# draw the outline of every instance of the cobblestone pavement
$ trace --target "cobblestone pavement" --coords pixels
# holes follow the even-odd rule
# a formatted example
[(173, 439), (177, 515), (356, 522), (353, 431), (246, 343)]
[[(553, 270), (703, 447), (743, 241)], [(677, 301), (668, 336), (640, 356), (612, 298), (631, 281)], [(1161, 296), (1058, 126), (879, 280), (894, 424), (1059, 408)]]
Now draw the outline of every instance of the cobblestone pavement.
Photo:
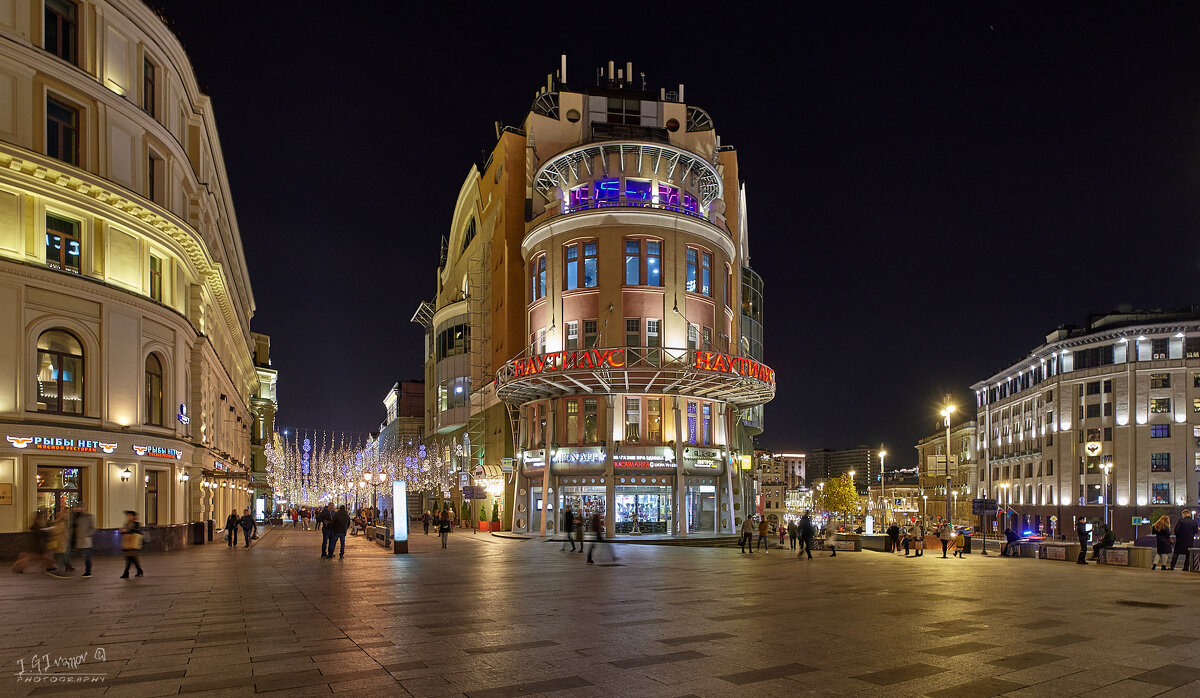
[[(260, 693), (499, 697), (516, 696), (794, 696), (798, 695), (931, 696), (1200, 695), (1200, 575), (977, 556), (961, 560), (861, 552), (801, 561), (780, 549), (750, 557), (728, 549), (617, 545), (617, 564), (605, 549), (592, 567), (557, 544), (456, 531), (444, 552), (435, 536), (415, 535), (409, 555), (396, 556), (360, 538), (349, 538), (345, 560), (320, 560), (318, 532), (271, 530), (249, 551), (213, 545), (144, 558), (145, 578), (121, 581), (119, 559), (98, 558), (93, 579), (57, 579), (38, 574), (0, 576), (0, 601), (7, 631), (0, 640), (0, 695), (169, 695), (236, 696)], [(58, 683), (72, 672), (103, 679), (103, 683)], [(34, 670), (48, 662), (53, 665), (45, 676)]]

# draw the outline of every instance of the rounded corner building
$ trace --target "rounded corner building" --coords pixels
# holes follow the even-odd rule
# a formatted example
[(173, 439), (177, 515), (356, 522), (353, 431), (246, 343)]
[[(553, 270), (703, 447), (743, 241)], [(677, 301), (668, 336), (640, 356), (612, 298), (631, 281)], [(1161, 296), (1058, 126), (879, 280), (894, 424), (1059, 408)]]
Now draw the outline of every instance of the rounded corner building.
[(736, 150), (721, 144), (708, 113), (684, 101), (683, 88), (650, 92), (630, 79), (632, 66), (602, 68), (594, 87), (567, 83), (565, 56), (559, 73), (548, 76), (521, 128), (498, 127), (499, 144), (484, 167), (473, 170), (461, 192), (449, 238), (444, 240), (437, 301), (417, 311), (427, 329), (429, 432), (464, 431), (474, 475), (503, 479), (505, 528), (544, 535), (555, 531), (567, 506), (584, 519), (600, 513), (609, 534), (733, 534), (753, 502), (741, 472), (753, 451), (752, 437), (762, 431), (762, 406), (775, 396), (775, 376), (762, 357), (762, 280), (749, 267), (744, 188), (740, 185)]

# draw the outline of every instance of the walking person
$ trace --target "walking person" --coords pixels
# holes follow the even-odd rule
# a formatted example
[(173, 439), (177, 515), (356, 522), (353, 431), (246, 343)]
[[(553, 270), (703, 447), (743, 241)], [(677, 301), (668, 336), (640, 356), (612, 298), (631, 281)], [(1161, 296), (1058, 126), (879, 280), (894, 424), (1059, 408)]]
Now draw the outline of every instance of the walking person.
[(956, 532), (956, 535), (954, 541), (954, 556), (958, 557), (961, 559), (965, 557), (965, 549), (966, 543), (965, 532), (961, 529)]
[(779, 537), (779, 548), (783, 549), (787, 533), (787, 529), (783, 526), (778, 526), (777, 530)]
[(329, 526), (333, 515), (331, 503), (327, 503), (318, 513), (315, 518), (315, 522), (322, 534), (322, 547), (321, 558), (333, 558), (332, 551), (331, 530)]
[(563, 531), (565, 535), (563, 544), (560, 548), (560, 551), (565, 551), (566, 544), (569, 540), (571, 544), (571, 551), (575, 552), (575, 545), (573, 537), (574, 515), (572, 507), (568, 505), (565, 509), (563, 520)]
[(1087, 517), (1080, 517), (1077, 522), (1076, 527), (1076, 532), (1079, 544), (1079, 552), (1077, 564), (1087, 565), (1086, 559), (1087, 547), (1089, 540), (1089, 536), (1087, 528)]
[[(592, 542), (588, 549), (587, 560), (588, 565), (594, 564), (593, 556), (593, 552), (597, 545), (604, 543), (604, 539), (603, 532), (604, 522), (598, 510), (593, 513), (591, 520), (591, 526), (593, 531), (594, 537)], [(617, 558), (614, 551), (610, 550), (613, 563), (617, 562)]]
[(754, 553), (753, 536), (755, 528), (753, 518), (748, 516), (743, 522), (741, 529), (742, 536), (739, 542), (742, 554), (746, 552), (745, 548), (748, 543), (750, 544), (750, 554)]
[(899, 551), (899, 543), (900, 529), (897, 524), (893, 523), (886, 531), (891, 541), (891, 552), (895, 553)]
[(1153, 525), (1153, 529), (1156, 539), (1156, 552), (1153, 558), (1151, 570), (1153, 570), (1157, 567), (1165, 572), (1168, 568), (1167, 561), (1172, 552), (1171, 528), (1169, 517), (1164, 515)]
[(17, 561), (13, 564), (12, 569), (14, 573), (23, 573), (26, 566), (32, 563), (39, 565), (43, 571), (51, 571), (56, 569), (55, 563), (47, 552), (48, 523), (43, 512), (39, 511), (34, 514), (29, 530), (31, 543), (30, 549), (20, 553)]
[[(575, 540), (578, 544), (578, 553), (582, 554), (584, 551), (584, 531), (585, 527), (584, 520), (584, 511), (581, 509), (578, 519), (575, 525)], [(574, 546), (572, 548), (574, 551)]]
[(224, 528), (225, 532), (225, 537), (227, 541), (227, 547), (232, 548), (237, 546), (237, 532), (240, 526), (240, 519), (235, 511), (231, 511), (228, 517)]
[(75, 507), (75, 513), (71, 520), (71, 527), (70, 546), (67, 561), (67, 570), (73, 569), (70, 565), (70, 552), (78, 551), (84, 557), (85, 570), (81, 577), (86, 578), (92, 577), (92, 556), (93, 538), (95, 531), (95, 520), (93, 515), (87, 512), (83, 506)]
[(63, 510), (49, 524), (47, 531), (46, 548), (48, 555), (54, 561), (54, 566), (46, 572), (49, 576), (65, 577), (67, 565), (67, 538), (68, 534), (66, 522), (67, 512)]
[(796, 521), (794, 519), (788, 522), (787, 531), (789, 542), (790, 550), (797, 550), (798, 528)]
[(256, 527), (253, 517), (250, 514), (249, 509), (244, 509), (243, 514), (239, 522), (243, 531), (244, 543), (243, 547), (248, 548), (252, 533)]
[(769, 525), (763, 516), (758, 523), (758, 538), (755, 549), (762, 545), (765, 554), (769, 554), (769, 544), (767, 540)]
[(309, 527), (311, 512), (308, 507), (301, 508), (300, 517), (302, 522), (303, 530), (306, 531), (310, 530)]
[(452, 528), (450, 512), (443, 509), (438, 524), (438, 532), (441, 537), (441, 545), (442, 549), (447, 549), (448, 537)]
[(345, 505), (341, 505), (333, 516), (328, 526), (330, 530), (329, 557), (332, 557), (335, 543), (340, 543), (340, 548), (339, 559), (344, 558), (345, 540), (347, 532), (351, 524), (351, 520), (347, 509)]
[(430, 513), (427, 509), (422, 516), (421, 519), (424, 529), (424, 535), (428, 536), (432, 518)]
[(826, 525), (825, 540), (825, 547), (832, 551), (830, 557), (836, 556), (837, 529), (835, 524), (831, 521)]
[(949, 523), (944, 522), (939, 528), (938, 535), (942, 548), (943, 554), (943, 559), (947, 559), (947, 550), (951, 539), (952, 531)]
[(1197, 523), (1193, 518), (1191, 510), (1185, 509), (1182, 513), (1181, 520), (1175, 525), (1175, 543), (1170, 568), (1174, 571), (1178, 557), (1183, 554), (1184, 560), (1184, 570), (1186, 571), (1189, 563), (1188, 550), (1193, 547), (1198, 530)]
[(807, 511), (802, 518), (798, 528), (798, 534), (800, 538), (800, 548), (801, 552), (798, 552), (797, 558), (800, 559), (801, 554), (806, 554), (808, 559), (812, 559), (812, 555), (811, 551), (814, 532), (810, 515)]
[(131, 565), (135, 567), (137, 571), (135, 576), (140, 577), (145, 575), (140, 564), (139, 553), (143, 545), (143, 534), (136, 517), (136, 512), (129, 510), (125, 510), (125, 521), (120, 533), (120, 541), (125, 560), (125, 566), (124, 571), (120, 578), (128, 579)]
[(915, 538), (915, 557), (923, 556), (923, 551), (925, 547), (926, 529), (924, 523), (921, 523), (916, 525)]

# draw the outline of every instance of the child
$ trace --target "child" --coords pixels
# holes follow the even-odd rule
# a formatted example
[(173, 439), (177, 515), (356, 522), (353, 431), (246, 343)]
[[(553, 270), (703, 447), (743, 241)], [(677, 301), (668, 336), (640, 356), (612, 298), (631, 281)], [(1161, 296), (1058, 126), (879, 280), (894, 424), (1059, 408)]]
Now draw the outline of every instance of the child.
[(964, 552), (966, 544), (965, 536), (963, 530), (959, 529), (956, 533), (954, 540), (954, 555), (961, 558), (964, 557)]

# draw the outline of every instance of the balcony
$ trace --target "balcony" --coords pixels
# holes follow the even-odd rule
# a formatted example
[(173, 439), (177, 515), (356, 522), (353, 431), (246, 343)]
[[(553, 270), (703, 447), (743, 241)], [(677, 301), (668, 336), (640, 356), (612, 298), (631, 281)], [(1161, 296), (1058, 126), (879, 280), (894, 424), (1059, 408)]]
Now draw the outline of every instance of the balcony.
[(718, 228), (727, 238), (731, 233), (711, 220), (710, 216), (699, 210), (676, 204), (653, 203), (644, 199), (623, 196), (596, 201), (588, 201), (572, 205), (567, 203), (555, 201), (529, 223), (530, 230), (547, 221), (553, 220), (559, 217), (582, 212), (609, 209), (639, 208), (678, 213), (704, 221)]
[(682, 395), (726, 402), (740, 409), (761, 405), (773, 399), (775, 392), (775, 373), (768, 366), (748, 357), (711, 351), (654, 347), (614, 347), (564, 351), (533, 355), (522, 355), (506, 363), (496, 374), (497, 397), (508, 404), (522, 404), (535, 400), (572, 395), (599, 395), (617, 393)]

